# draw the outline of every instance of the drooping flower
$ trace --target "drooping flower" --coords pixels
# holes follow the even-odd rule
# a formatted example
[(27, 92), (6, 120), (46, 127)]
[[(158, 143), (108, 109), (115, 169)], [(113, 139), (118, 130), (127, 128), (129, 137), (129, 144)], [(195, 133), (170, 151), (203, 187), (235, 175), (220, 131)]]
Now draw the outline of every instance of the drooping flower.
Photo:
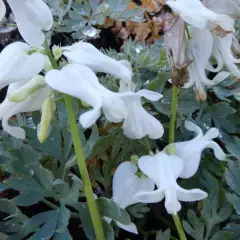
[(52, 28), (53, 22), (53, 18), (52, 13), (50, 9), (43, 0), (7, 0), (8, 3), (14, 15), (16, 23), (18, 27), (20, 33), (24, 40), (30, 45), (36, 47), (41, 46), (45, 40), (45, 36), (43, 31), (48, 31)]
[(199, 28), (203, 29), (204, 28), (209, 28), (211, 29), (218, 28), (222, 29), (227, 32), (234, 32), (234, 21), (228, 16), (224, 14), (218, 14), (205, 7), (200, 0), (167, 0), (166, 2), (169, 7), (175, 12), (180, 15), (180, 16), (184, 21), (193, 26)]
[(164, 152), (160, 152), (153, 156), (145, 156), (141, 157), (138, 161), (138, 165), (141, 171), (151, 179), (157, 185), (158, 189), (153, 191), (141, 191), (137, 193), (134, 197), (137, 201), (147, 203), (153, 203), (161, 201), (165, 196), (165, 208), (169, 214), (176, 214), (181, 209), (181, 205), (179, 201), (189, 202), (201, 200), (207, 197), (207, 193), (206, 193), (199, 189), (195, 189), (189, 190), (184, 189), (177, 184), (177, 178), (180, 176), (183, 169), (183, 164), (182, 160), (178, 157), (173, 155), (168, 155)]
[(72, 45), (73, 46), (64, 47), (62, 48), (63, 52), (63, 56), (64, 54), (72, 64), (73, 63), (82, 64), (87, 66), (93, 70), (95, 72), (100, 72), (107, 73), (120, 78), (121, 79), (127, 82), (131, 81), (132, 75), (132, 70), (130, 62), (129, 62), (125, 60), (118, 61), (109, 57), (101, 52), (91, 44), (89, 43), (83, 42), (79, 42)]
[(91, 69), (84, 65), (76, 64), (69, 64), (60, 70), (52, 70), (47, 73), (45, 78), (48, 85), (54, 89), (60, 92), (65, 93), (78, 98), (90, 105), (93, 109), (81, 115), (79, 119), (80, 122), (85, 129), (93, 125), (100, 116), (102, 109), (108, 121), (112, 122), (117, 123), (122, 121), (126, 115), (126, 109), (124, 103), (118, 94), (110, 91), (99, 83), (98, 79), (94, 73)]
[[(193, 176), (195, 174), (198, 169), (200, 163), (202, 151), (206, 148), (211, 148), (214, 152), (215, 157), (220, 160), (224, 160), (225, 159), (225, 155), (223, 151), (217, 143), (212, 140), (212, 139), (217, 138), (220, 134), (219, 130), (215, 128), (211, 128), (207, 131), (205, 135), (204, 135), (202, 130), (198, 126), (193, 123), (189, 121), (185, 121), (185, 128), (196, 133), (197, 134), (195, 138), (191, 140), (182, 142), (177, 142), (169, 145), (173, 145), (176, 152), (177, 153), (173, 154), (182, 159), (184, 166), (183, 164), (183, 169), (180, 174), (179, 177), (184, 178), (189, 178)], [(166, 147), (164, 151), (168, 151)]]
[(188, 71), (187, 69), (189, 65), (193, 61), (187, 56), (186, 52), (187, 44), (187, 40), (185, 32), (185, 24), (183, 20), (184, 19), (179, 18), (170, 28), (165, 31), (164, 36), (164, 43), (166, 47), (167, 58), (170, 66), (171, 68), (171, 80), (174, 85), (178, 87), (184, 85), (188, 79), (189, 77)]
[(3, 1), (4, 0), (0, 0), (0, 21), (2, 21), (6, 14), (6, 7)]
[(25, 139), (25, 131), (21, 127), (11, 126), (10, 126), (8, 122), (11, 117), (19, 113), (27, 112), (31, 112), (41, 110), (42, 106), (42, 105), (45, 100), (50, 94), (52, 90), (47, 86), (43, 88), (40, 89), (27, 97), (24, 101), (16, 103), (14, 102), (10, 102), (8, 99), (8, 94), (9, 94), (17, 89), (27, 83), (28, 80), (24, 80), (22, 81), (14, 82), (9, 85), (7, 95), (4, 101), (0, 105), (0, 120), (2, 120), (2, 124), (3, 130), (13, 136), (18, 138)]
[(189, 50), (188, 52), (190, 57), (193, 61), (188, 68), (190, 77), (189, 82), (184, 86), (189, 87), (195, 84), (197, 98), (202, 101), (206, 100), (205, 86), (213, 86), (222, 81), (226, 79), (230, 74), (230, 73), (223, 71), (219, 72), (212, 80), (208, 79), (206, 75), (206, 69), (212, 70), (213, 69), (209, 63), (210, 58), (212, 53), (213, 43), (213, 38), (209, 30), (205, 29), (201, 29), (193, 28), (191, 31), (191, 40), (189, 40)]
[[(113, 195), (112, 199), (120, 208), (124, 209), (131, 205), (135, 204), (138, 202), (134, 197), (134, 195), (140, 191), (152, 191), (154, 188), (154, 184), (152, 180), (145, 176), (138, 177), (136, 174), (138, 170), (137, 166), (129, 162), (124, 162), (119, 165), (114, 174), (113, 181)], [(119, 222), (115, 223), (121, 228), (127, 231), (134, 233), (138, 233), (136, 226), (132, 223), (129, 225), (125, 225)]]
[(0, 55), (0, 89), (1, 89), (9, 84), (17, 81), (29, 79), (33, 77), (39, 73), (44, 67), (44, 56), (40, 53), (34, 53), (28, 56), (28, 53), (31, 49), (29, 45), (25, 43), (20, 42), (16, 42), (11, 44), (4, 48)]
[(220, 37), (214, 36), (213, 50), (212, 54), (215, 58), (217, 62), (218, 66), (218, 69), (223, 67), (224, 65), (228, 70), (228, 71), (232, 73), (235, 77), (240, 78), (240, 71), (237, 65), (238, 64), (240, 63), (240, 59), (238, 59), (233, 55), (232, 50), (233, 36), (234, 38), (233, 33), (230, 33), (223, 37)]
[(209, 9), (216, 13), (221, 14), (225, 14), (231, 17), (231, 18), (238, 19), (240, 15), (240, 2), (235, 0), (202, 0), (203, 4)]
[(164, 132), (164, 129), (161, 123), (154, 117), (143, 108), (141, 101), (141, 97), (145, 97), (147, 99), (151, 101), (157, 101), (163, 96), (160, 94), (152, 91), (146, 90), (141, 90), (135, 93), (130, 91), (123, 93), (119, 93), (119, 94), (124, 102), (127, 110), (127, 114), (124, 118), (123, 126), (122, 126), (124, 134), (131, 139), (140, 139), (148, 135), (149, 138), (156, 139), (161, 138)]

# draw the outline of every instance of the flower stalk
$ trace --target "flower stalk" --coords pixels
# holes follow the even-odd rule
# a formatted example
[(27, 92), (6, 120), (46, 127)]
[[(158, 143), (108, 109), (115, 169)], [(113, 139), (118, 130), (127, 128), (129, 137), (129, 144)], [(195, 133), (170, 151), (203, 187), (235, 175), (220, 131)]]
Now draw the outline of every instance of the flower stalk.
[[(95, 234), (97, 240), (105, 240), (105, 238), (101, 218), (95, 201), (93, 192), (88, 172), (85, 159), (83, 150), (80, 139), (79, 132), (75, 117), (74, 111), (72, 105), (72, 99), (73, 98), (68, 95), (64, 94), (64, 97), (66, 108), (68, 115), (68, 119), (71, 133), (74, 146), (75, 154), (76, 152), (77, 161), (81, 177), (83, 183), (84, 191), (89, 208), (91, 219), (92, 221)], [(58, 69), (58, 65), (52, 54), (48, 44), (46, 40), (45, 40), (44, 44), (46, 53), (47, 54), (52, 65), (55, 69)]]
[(64, 94), (64, 97), (66, 108), (68, 115), (68, 119), (73, 142), (77, 158), (77, 162), (78, 164), (82, 182), (83, 182), (84, 190), (88, 205), (96, 237), (97, 240), (104, 240), (105, 238), (100, 215), (95, 201), (91, 184), (84, 156), (83, 150), (80, 139), (78, 128), (76, 122), (75, 116), (72, 105), (72, 99), (73, 98), (68, 95)]
[[(172, 90), (172, 94), (171, 111), (171, 115), (169, 129), (169, 144), (172, 144), (170, 145), (169, 145), (167, 150), (168, 154), (173, 155), (176, 153), (176, 150), (173, 144), (170, 143), (174, 143), (175, 137), (176, 116), (177, 114), (178, 95), (178, 88), (174, 85), (173, 84)], [(179, 214), (173, 214), (172, 216), (176, 227), (180, 238), (180, 240), (187, 240), (185, 233), (182, 226), (181, 221), (178, 215)]]

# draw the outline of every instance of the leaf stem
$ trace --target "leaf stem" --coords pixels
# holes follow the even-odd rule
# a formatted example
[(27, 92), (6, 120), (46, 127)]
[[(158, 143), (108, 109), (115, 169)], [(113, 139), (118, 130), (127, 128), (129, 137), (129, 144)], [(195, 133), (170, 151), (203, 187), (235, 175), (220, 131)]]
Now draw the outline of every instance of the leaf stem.
[[(177, 87), (173, 85), (172, 90), (172, 94), (171, 111), (171, 115), (169, 129), (169, 144), (170, 144), (174, 143), (175, 137), (176, 118), (177, 113), (178, 97), (178, 89)], [(178, 215), (176, 214), (177, 215), (172, 215), (174, 222), (178, 232), (179, 236), (181, 240), (187, 240), (186, 236), (184, 231), (180, 220)], [(170, 154), (174, 155), (176, 152), (174, 145), (170, 145), (167, 150), (169, 154)]]
[[(65, 94), (64, 93), (64, 97), (66, 108), (68, 115), (68, 120), (72, 137), (74, 147), (77, 158), (77, 161), (81, 177), (81, 179), (83, 183), (84, 191), (88, 205), (93, 226), (96, 238), (96, 240), (105, 240), (104, 232), (103, 229), (102, 222), (96, 203), (94, 197), (94, 195), (91, 184), (85, 159), (83, 149), (81, 143), (79, 134), (79, 130), (76, 122), (75, 115), (72, 105), (72, 97)], [(52, 54), (52, 53), (46, 40), (45, 40), (44, 44), (46, 53), (48, 56), (53, 68), (58, 69), (58, 65)]]

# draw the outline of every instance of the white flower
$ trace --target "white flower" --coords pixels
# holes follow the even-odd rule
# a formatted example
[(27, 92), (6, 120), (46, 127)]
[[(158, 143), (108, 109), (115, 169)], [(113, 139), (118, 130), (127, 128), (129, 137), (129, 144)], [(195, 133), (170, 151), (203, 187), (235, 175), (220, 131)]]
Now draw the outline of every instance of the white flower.
[(0, 55), (0, 89), (1, 89), (9, 84), (17, 81), (29, 79), (38, 74), (44, 67), (44, 56), (40, 53), (34, 53), (28, 56), (28, 53), (31, 49), (29, 45), (25, 43), (20, 42), (16, 42), (11, 44), (4, 48)]
[(124, 103), (118, 94), (110, 91), (99, 83), (98, 79), (95, 74), (91, 69), (86, 66), (78, 64), (70, 64), (59, 70), (52, 70), (47, 73), (45, 79), (48, 85), (54, 89), (60, 92), (65, 93), (78, 98), (90, 105), (93, 109), (81, 115), (79, 119), (80, 122), (85, 129), (93, 125), (100, 116), (102, 109), (108, 121), (117, 123), (122, 121), (126, 115), (126, 111)]
[(209, 9), (215, 12), (216, 13), (221, 14), (225, 14), (231, 17), (231, 18), (235, 18), (238, 19), (240, 15), (240, 1), (237, 2), (236, 0), (203, 0), (203, 4)]
[(219, 72), (212, 80), (208, 79), (206, 75), (206, 69), (212, 69), (209, 63), (210, 58), (212, 53), (213, 43), (213, 39), (211, 34), (209, 30), (205, 29), (201, 29), (193, 28), (191, 31), (191, 40), (189, 40), (189, 47), (188, 52), (190, 57), (193, 61), (188, 68), (190, 77), (189, 82), (184, 87), (191, 87), (194, 83), (196, 90), (197, 98), (202, 101), (206, 100), (205, 86), (213, 86), (222, 81), (226, 79), (230, 74), (230, 73), (223, 71)]
[(8, 3), (13, 13), (20, 33), (23, 38), (26, 42), (32, 46), (41, 46), (45, 40), (45, 36), (43, 31), (48, 31), (52, 28), (53, 22), (53, 17), (50, 8), (41, 0), (7, 0)]
[(232, 52), (233, 34), (234, 33), (230, 33), (223, 37), (218, 37), (216, 36), (214, 37), (213, 50), (212, 54), (215, 58), (217, 62), (218, 66), (217, 70), (214, 71), (216, 71), (224, 66), (232, 73), (235, 77), (240, 78), (240, 71), (237, 65), (238, 64), (240, 63), (240, 59), (235, 58)]
[[(182, 159), (184, 165), (181, 173), (179, 176), (182, 178), (189, 178), (193, 176), (196, 172), (198, 169), (200, 163), (202, 151), (206, 148), (212, 148), (217, 159), (221, 160), (225, 160), (225, 155), (223, 151), (216, 142), (212, 141), (212, 139), (216, 138), (220, 135), (219, 130), (215, 128), (211, 128), (207, 131), (205, 135), (204, 135), (202, 131), (198, 126), (193, 123), (189, 121), (185, 121), (185, 127), (189, 130), (194, 132), (198, 135), (193, 139), (188, 141), (174, 143), (169, 145), (175, 146), (174, 147), (176, 151), (175, 155)], [(164, 151), (167, 151), (168, 146)]]
[(180, 15), (183, 20), (189, 24), (195, 27), (200, 28), (214, 28), (219, 27), (227, 32), (232, 31), (234, 32), (234, 21), (228, 16), (224, 14), (218, 14), (205, 7), (200, 0), (167, 0), (166, 2), (169, 7), (175, 12)]
[(5, 16), (6, 12), (6, 7), (3, 1), (4, 0), (0, 0), (0, 21), (2, 21)]
[(124, 133), (128, 138), (133, 139), (140, 139), (148, 135), (149, 138), (156, 139), (161, 138), (164, 132), (164, 129), (161, 123), (144, 109), (141, 102), (141, 97), (144, 97), (151, 101), (157, 101), (163, 96), (160, 94), (152, 91), (146, 90), (141, 90), (137, 92), (131, 92), (119, 93), (119, 94), (124, 102), (128, 113), (125, 117), (122, 128)]
[(206, 193), (199, 189), (186, 190), (182, 188), (178, 185), (176, 180), (180, 175), (183, 169), (183, 163), (181, 159), (177, 156), (171, 155), (170, 156), (163, 152), (160, 152), (153, 156), (145, 156), (141, 157), (138, 161), (138, 165), (141, 171), (149, 177), (157, 185), (158, 189), (154, 191), (145, 191), (139, 192), (135, 195), (136, 201), (147, 203), (153, 203), (161, 201), (165, 196), (165, 208), (169, 214), (176, 214), (181, 209), (181, 205), (179, 201), (189, 202), (201, 200), (207, 197)]
[(73, 46), (63, 47), (62, 49), (63, 51), (63, 55), (67, 57), (69, 61), (73, 63), (82, 64), (87, 66), (96, 72), (102, 72), (107, 73), (120, 78), (121, 79), (127, 82), (131, 81), (132, 75), (132, 70), (131, 65), (128, 61), (124, 60), (118, 61), (109, 57), (101, 52), (91, 44), (89, 43), (83, 42), (79, 42), (72, 45)]
[[(154, 188), (154, 184), (152, 180), (144, 176), (138, 177), (136, 174), (138, 170), (137, 166), (129, 162), (124, 162), (119, 165), (114, 174), (113, 181), (113, 195), (112, 199), (120, 208), (124, 209), (131, 205), (135, 204), (138, 202), (134, 197), (134, 195), (140, 191), (152, 191)], [(138, 233), (135, 224), (131, 223), (130, 225), (126, 225), (119, 223), (121, 222), (116, 222), (117, 225), (121, 228), (127, 231), (132, 232), (137, 234)]]
[(31, 112), (35, 111), (40, 110), (45, 99), (48, 97), (52, 90), (48, 87), (42, 88), (36, 92), (31, 95), (29, 95), (24, 101), (17, 103), (8, 101), (8, 94), (9, 94), (25, 84), (26, 84), (28, 80), (22, 80), (24, 81), (20, 81), (13, 83), (9, 84), (7, 95), (5, 99), (1, 105), (0, 103), (0, 120), (2, 120), (2, 124), (3, 130), (13, 136), (18, 138), (25, 139), (25, 130), (20, 127), (10, 126), (8, 122), (9, 119), (13, 116), (19, 113), (27, 112)]

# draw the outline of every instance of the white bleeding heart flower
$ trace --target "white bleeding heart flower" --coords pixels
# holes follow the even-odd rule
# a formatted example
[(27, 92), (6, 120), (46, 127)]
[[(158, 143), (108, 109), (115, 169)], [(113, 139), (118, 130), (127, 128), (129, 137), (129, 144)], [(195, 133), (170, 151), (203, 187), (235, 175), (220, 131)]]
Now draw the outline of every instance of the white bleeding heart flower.
[(212, 52), (213, 46), (213, 39), (212, 35), (209, 30), (205, 29), (201, 29), (193, 28), (191, 31), (191, 38), (189, 41), (189, 45), (188, 52), (189, 56), (193, 61), (188, 68), (190, 77), (189, 82), (185, 84), (185, 87), (189, 87), (195, 84), (196, 94), (198, 99), (202, 101), (206, 100), (205, 86), (211, 87), (221, 82), (227, 78), (231, 74), (224, 71), (219, 72), (212, 80), (208, 79), (206, 75), (206, 69), (213, 69), (209, 63)]
[(0, 105), (0, 119), (2, 123), (3, 130), (13, 136), (18, 138), (25, 139), (25, 130), (20, 127), (10, 126), (8, 122), (11, 117), (19, 113), (30, 112), (41, 110), (42, 106), (42, 105), (45, 100), (49, 96), (52, 91), (48, 86), (45, 87), (40, 89), (27, 97), (24, 101), (16, 103), (15, 102), (11, 102), (8, 100), (8, 96), (11, 92), (16, 90), (21, 87), (28, 82), (28, 80), (24, 80), (22, 81), (14, 82), (9, 85), (7, 95), (4, 101)]
[(177, 178), (180, 176), (183, 169), (183, 164), (182, 160), (178, 157), (173, 155), (168, 155), (164, 152), (160, 152), (153, 156), (145, 156), (141, 157), (138, 161), (138, 165), (141, 171), (151, 179), (156, 184), (158, 189), (153, 191), (141, 191), (137, 193), (134, 197), (137, 201), (147, 203), (151, 203), (160, 202), (165, 197), (165, 208), (169, 214), (176, 214), (181, 209), (181, 205), (179, 201), (187, 202), (191, 202), (201, 200), (207, 197), (207, 193), (206, 193), (199, 189), (195, 189), (189, 190), (184, 189), (177, 184)]
[(195, 27), (203, 29), (204, 28), (210, 28), (210, 29), (219, 27), (225, 31), (228, 32), (234, 32), (234, 21), (228, 16), (224, 14), (218, 14), (205, 7), (200, 0), (167, 0), (166, 2), (169, 7), (176, 13), (180, 15), (181, 18), (187, 23)]
[(185, 121), (185, 128), (196, 133), (197, 134), (195, 138), (191, 140), (188, 141), (178, 142), (168, 145), (164, 150), (166, 152), (169, 146), (173, 146), (176, 151), (174, 155), (182, 159), (183, 163), (183, 169), (179, 176), (179, 177), (184, 178), (189, 178), (193, 176), (197, 171), (198, 170), (201, 158), (202, 151), (207, 148), (211, 148), (214, 152), (215, 157), (220, 160), (224, 160), (225, 158), (225, 154), (218, 144), (211, 139), (217, 138), (220, 134), (219, 130), (215, 128), (210, 128), (204, 135), (202, 130), (198, 126), (193, 123), (189, 121)]
[(124, 102), (117, 93), (112, 92), (100, 84), (97, 77), (93, 71), (85, 65), (75, 64), (69, 64), (60, 70), (52, 70), (47, 73), (45, 79), (47, 84), (54, 89), (58, 91), (78, 98), (90, 105), (93, 109), (81, 115), (79, 119), (80, 122), (84, 128), (87, 128), (94, 124), (101, 115), (101, 109), (102, 109), (108, 121), (116, 123), (121, 122), (127, 114)]
[(6, 14), (6, 7), (3, 1), (4, 0), (0, 0), (0, 21), (2, 21)]
[[(138, 170), (137, 166), (129, 162), (124, 162), (119, 165), (114, 174), (113, 181), (113, 195), (112, 199), (120, 208), (124, 209), (131, 205), (135, 204), (138, 202), (134, 197), (136, 193), (143, 191), (152, 191), (154, 188), (154, 184), (152, 180), (145, 176), (138, 177), (136, 174)], [(115, 223), (121, 228), (129, 232), (131, 232), (137, 234), (138, 232), (136, 226), (132, 223), (128, 225), (125, 225), (119, 222)], [(112, 219), (108, 219), (109, 222)]]
[(36, 47), (41, 46), (44, 42), (45, 38), (44, 31), (48, 31), (51, 30), (53, 23), (53, 17), (52, 13), (50, 9), (43, 0), (7, 0), (8, 3), (14, 15), (16, 23), (18, 27), (20, 33), (24, 40), (30, 45)]
[(29, 79), (33, 77), (39, 73), (44, 67), (44, 55), (38, 52), (28, 55), (28, 53), (31, 49), (29, 45), (25, 43), (20, 42), (16, 42), (11, 44), (4, 48), (0, 55), (0, 89), (1, 89), (9, 84), (17, 81)]
[(203, 4), (209, 9), (216, 13), (221, 14), (225, 14), (232, 18), (237, 19), (239, 18), (240, 14), (240, 1), (232, 0), (202, 0)]
[(233, 36), (234, 38), (233, 33), (230, 33), (223, 37), (220, 37), (214, 36), (213, 49), (212, 55), (214, 56), (217, 62), (218, 66), (216, 70), (214, 71), (216, 71), (224, 66), (226, 67), (228, 71), (232, 73), (235, 77), (240, 78), (240, 71), (237, 65), (238, 64), (240, 63), (240, 59), (237, 59), (233, 54), (232, 50)]
[(151, 101), (157, 101), (163, 96), (160, 94), (152, 91), (146, 90), (141, 90), (135, 93), (130, 91), (123, 93), (119, 93), (119, 94), (124, 102), (128, 113), (124, 119), (123, 126), (122, 126), (124, 134), (131, 139), (140, 139), (147, 136), (152, 139), (156, 139), (161, 138), (164, 132), (164, 129), (161, 123), (154, 117), (143, 108), (141, 101), (141, 97), (145, 97), (147, 99)]
[(131, 81), (132, 77), (132, 70), (130, 62), (129, 62), (125, 60), (118, 61), (109, 57), (101, 52), (91, 44), (89, 43), (83, 42), (79, 42), (77, 43), (76, 43), (71, 46), (64, 47), (62, 48), (63, 52), (63, 55), (67, 57), (69, 61), (69, 62), (74, 63), (85, 65), (92, 69), (95, 72), (101, 72), (113, 75), (127, 82)]

